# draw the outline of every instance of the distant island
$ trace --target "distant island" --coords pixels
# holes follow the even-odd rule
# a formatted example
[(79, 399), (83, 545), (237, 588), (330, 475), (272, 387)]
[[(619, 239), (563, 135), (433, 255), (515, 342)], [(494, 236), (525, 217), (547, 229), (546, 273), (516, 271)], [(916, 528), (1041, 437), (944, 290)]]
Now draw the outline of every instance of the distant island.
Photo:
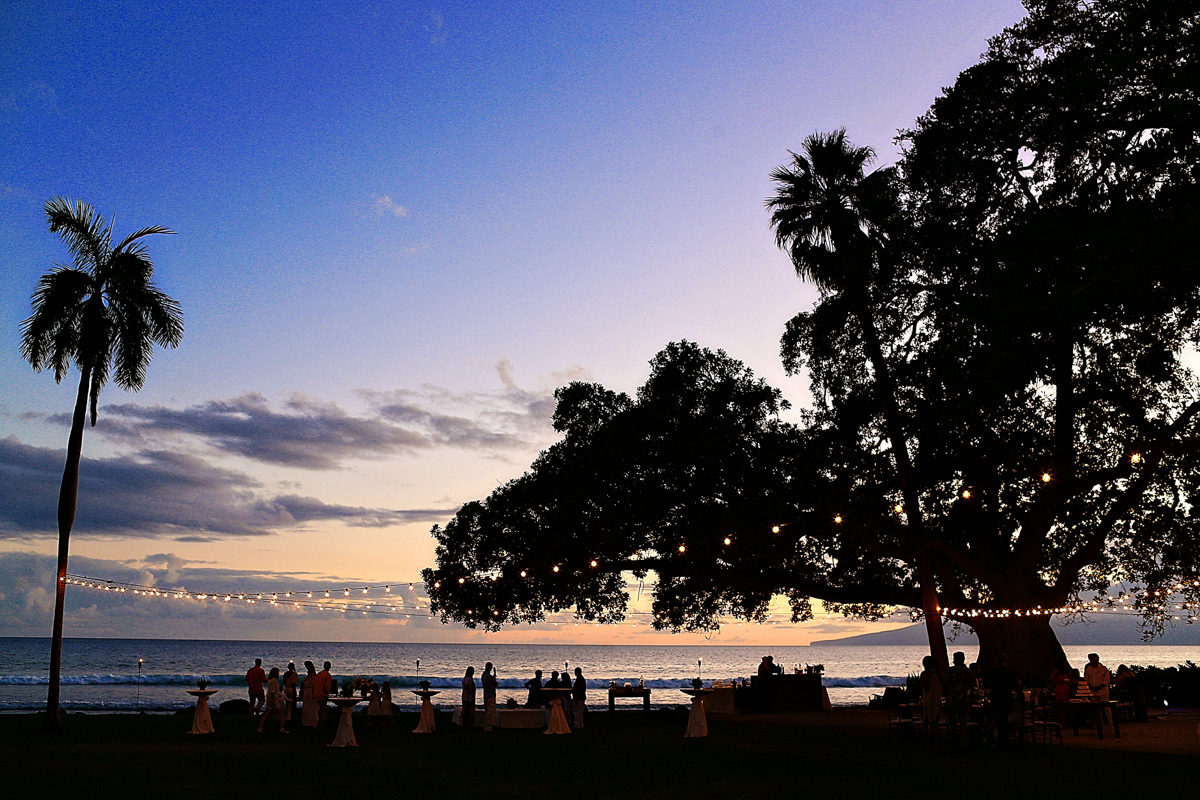
[[(1098, 615), (1089, 616), (1088, 621), (1069, 624), (1057, 622), (1052, 623), (1060, 643), (1067, 646), (1078, 645), (1135, 645), (1140, 644), (1194, 646), (1200, 645), (1200, 625), (1181, 624), (1174, 628), (1168, 628), (1164, 635), (1149, 642), (1143, 642), (1136, 616)], [(836, 639), (813, 641), (811, 646), (917, 646), (927, 643), (924, 623), (918, 623), (902, 628)], [(977, 637), (964, 628), (953, 641), (949, 641), (950, 646), (973, 647), (978, 645)]]

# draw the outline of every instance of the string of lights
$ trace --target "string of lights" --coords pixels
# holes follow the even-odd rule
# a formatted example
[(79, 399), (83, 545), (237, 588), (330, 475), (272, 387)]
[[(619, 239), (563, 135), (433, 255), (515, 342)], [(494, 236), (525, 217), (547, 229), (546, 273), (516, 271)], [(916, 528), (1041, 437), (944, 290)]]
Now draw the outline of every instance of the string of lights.
[[(77, 574), (68, 574), (64, 580), (68, 585), (126, 595), (221, 603), (265, 604), (269, 606), (349, 613), (437, 617), (415, 597), (411, 605), (393, 593), (393, 585), (411, 590), (422, 582), (402, 582), (350, 587), (339, 590), (294, 590), (257, 592), (207, 592), (159, 587)], [(1083, 614), (1098, 614), (1140, 616), (1149, 611), (1163, 617), (1193, 625), (1200, 616), (1200, 602), (1171, 602), (1171, 597), (1187, 593), (1194, 595), (1200, 591), (1200, 579), (1148, 591), (1140, 597), (1123, 593), (1117, 597), (1105, 597), (1053, 607), (1011, 608), (981, 607), (945, 608), (939, 609), (945, 618), (964, 622), (974, 619), (996, 619)], [(764, 620), (746, 621), (725, 617), (715, 623), (714, 630), (743, 624), (776, 625), (791, 622), (785, 613), (779, 621), (773, 613)], [(824, 622), (857, 621), (863, 618), (855, 616), (837, 617), (826, 614)], [(662, 618), (659, 612), (629, 611), (625, 616)], [(918, 609), (894, 609), (886, 618), (906, 613), (914, 618), (920, 614)], [(382, 590), (384, 594), (380, 601), (361, 601), (373, 590)], [(568, 622), (546, 621), (553, 626), (590, 624), (577, 618)]]
[[(308, 590), (301, 592), (209, 592), (179, 589), (172, 589), (77, 574), (68, 574), (64, 583), (79, 588), (136, 597), (217, 603), (238, 603), (288, 609), (312, 609), (346, 614), (351, 613), (430, 618), (439, 617), (434, 613), (429, 613), (429, 607), (417, 605), (410, 607), (404, 603), (391, 601), (382, 603), (354, 601), (354, 591), (342, 590), (341, 595), (331, 589), (329, 599), (325, 599), (325, 590), (313, 590), (314, 599), (308, 599)], [(714, 629), (746, 625), (775, 626), (790, 624), (789, 614), (769, 614), (764, 621), (745, 621), (732, 618), (720, 620)], [(621, 623), (598, 623), (578, 619), (571, 621), (547, 621), (542, 623), (556, 627), (573, 626), (625, 625), (631, 627), (651, 627), (654, 620), (632, 621)], [(660, 613), (649, 611), (628, 611), (625, 616), (641, 618), (652, 617), (659, 620)], [(854, 619), (825, 615), (824, 622), (850, 622)], [(379, 584), (364, 588), (377, 589), (399, 584)], [(355, 587), (361, 596), (362, 587)]]
[[(221, 603), (265, 604), (271, 606), (345, 613), (352, 611), (364, 614), (379, 614), (430, 617), (428, 605), (421, 607), (419, 600), (414, 600), (411, 606), (395, 595), (388, 597), (392, 592), (392, 584), (382, 584), (342, 589), (340, 593), (333, 590), (320, 590), (248, 592), (213, 592), (166, 588), (76, 574), (67, 574), (63, 580), (66, 584), (83, 588), (134, 596)], [(367, 596), (372, 589), (383, 589), (386, 596), (378, 602), (353, 602), (346, 598)], [(420, 582), (406, 584), (410, 589)]]
[(1200, 593), (1200, 579), (1189, 581), (1183, 581), (1138, 595), (1121, 594), (1117, 597), (1099, 597), (1055, 607), (1011, 608), (945, 608), (940, 610), (945, 617), (953, 619), (1030, 617), (1069, 614), (1093, 613), (1116, 615), (1141, 616), (1147, 611), (1177, 620), (1186, 620), (1187, 624), (1193, 624), (1200, 613), (1200, 602), (1184, 601), (1172, 602), (1170, 598), (1179, 595)]

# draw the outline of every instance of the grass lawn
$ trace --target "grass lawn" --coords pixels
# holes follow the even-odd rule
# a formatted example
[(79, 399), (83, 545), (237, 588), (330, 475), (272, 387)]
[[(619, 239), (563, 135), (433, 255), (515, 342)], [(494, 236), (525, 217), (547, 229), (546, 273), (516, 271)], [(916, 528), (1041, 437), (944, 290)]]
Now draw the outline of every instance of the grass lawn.
[(4, 795), (16, 798), (85, 796), (254, 798), (315, 797), (352, 799), (391, 796), (519, 798), (603, 797), (694, 798), (800, 797), (898, 798), (944, 796), (969, 798), (1055, 797), (1142, 797), (1170, 791), (1195, 792), (1200, 760), (1187, 756), (1102, 751), (1057, 745), (968, 752), (928, 751), (914, 742), (894, 742), (873, 731), (769, 723), (711, 722), (708, 739), (683, 740), (686, 715), (680, 711), (591, 713), (586, 730), (567, 736), (545, 736), (537, 731), (464, 732), (451, 724), (447, 714), (439, 714), (436, 735), (412, 736), (416, 714), (401, 714), (389, 729), (356, 727), (359, 748), (329, 749), (332, 734), (257, 735), (252, 718), (214, 716), (215, 735), (187, 736), (188, 716), (64, 715), (65, 734), (54, 736), (40, 732), (40, 715), (0, 715), (0, 746), (5, 757)]

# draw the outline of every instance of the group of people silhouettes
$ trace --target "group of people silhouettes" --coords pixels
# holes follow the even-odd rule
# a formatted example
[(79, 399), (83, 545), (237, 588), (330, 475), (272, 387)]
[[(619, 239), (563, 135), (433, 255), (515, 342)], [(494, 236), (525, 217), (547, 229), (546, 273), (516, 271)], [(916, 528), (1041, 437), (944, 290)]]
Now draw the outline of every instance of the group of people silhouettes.
[[(998, 746), (1004, 746), (1009, 738), (1010, 716), (1016, 711), (1020, 713), (1026, 700), (1021, 681), (1015, 671), (1008, 666), (1006, 653), (996, 654), (994, 667), (985, 673), (977, 663), (966, 665), (964, 652), (953, 653), (953, 662), (945, 674), (941, 674), (933, 656), (924, 657), (920, 676), (922, 719), (929, 746), (936, 745), (939, 717), (945, 712), (949, 738), (964, 747), (969, 745), (969, 723), (973, 706), (986, 696), (987, 712), (983, 722), (983, 732)], [(1107, 703), (1113, 678), (1096, 653), (1091, 653), (1082, 677), (1064, 659), (1049, 677), (1056, 702), (1061, 703), (1084, 696), (1095, 703)], [(1111, 712), (1106, 705), (1102, 710), (1104, 723), (1112, 724)]]
[[(566, 669), (560, 674), (557, 670), (551, 671), (551, 677), (543, 681), (543, 670), (536, 670), (533, 678), (525, 682), (524, 686), (529, 691), (524, 707), (532, 709), (540, 708), (544, 710), (547, 728), (550, 726), (552, 703), (560, 702), (568, 724), (577, 729), (585, 728), (587, 682), (580, 667), (575, 667), (574, 672), (574, 682)], [(570, 689), (569, 702), (564, 698), (552, 700), (544, 690), (548, 689)], [(485, 719), (485, 730), (488, 729)]]
[[(289, 724), (298, 716), (303, 727), (315, 730), (325, 727), (328, 716), (328, 699), (337, 694), (337, 682), (330, 674), (331, 662), (325, 661), (322, 670), (317, 671), (312, 661), (304, 661), (306, 673), (301, 677), (291, 661), (282, 675), (279, 667), (272, 667), (268, 673), (263, 668), (261, 658), (257, 658), (246, 674), (251, 713), (261, 716), (258, 731), (264, 733), (267, 719), (275, 719), (280, 733), (289, 733)], [(552, 704), (543, 690), (555, 688), (570, 689), (570, 702), (562, 701), (564, 715), (574, 728), (584, 728), (587, 684), (580, 667), (575, 667), (573, 682), (567, 671), (553, 671), (550, 679), (543, 683), (543, 671), (537, 670), (534, 677), (524, 684), (529, 693), (525, 708), (544, 708), (548, 726)], [(392, 725), (392, 692), (389, 680), (368, 689), (367, 725)], [(483, 725), (484, 731), (492, 731), (497, 726), (497, 674), (492, 662), (487, 662), (481, 678), (484, 712)], [(468, 666), (462, 681), (462, 724), (468, 731), (474, 728), (477, 697), (474, 666)]]
[[(319, 672), (312, 661), (304, 661), (305, 674), (300, 676), (293, 661), (288, 663), (286, 671), (281, 674), (280, 667), (272, 667), (268, 673), (262, 668), (262, 658), (258, 658), (246, 674), (251, 713), (261, 716), (258, 733), (265, 733), (264, 727), (268, 719), (275, 719), (280, 733), (289, 733), (288, 727), (298, 716), (302, 727), (317, 730), (325, 727), (328, 717), (328, 698), (337, 694), (337, 683), (330, 673), (331, 661), (325, 661)], [(374, 685), (369, 692), (367, 714), (368, 724), (392, 724), (392, 702), (390, 681), (384, 681), (382, 685)]]

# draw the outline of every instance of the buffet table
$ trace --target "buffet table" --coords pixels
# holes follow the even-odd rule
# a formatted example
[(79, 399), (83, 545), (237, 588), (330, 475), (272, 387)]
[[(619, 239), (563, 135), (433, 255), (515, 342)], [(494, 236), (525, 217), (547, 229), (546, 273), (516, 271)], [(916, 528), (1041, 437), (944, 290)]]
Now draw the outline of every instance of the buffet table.
[(610, 687), (608, 690), (608, 707), (609, 711), (615, 711), (615, 700), (620, 699), (634, 699), (639, 698), (643, 700), (644, 711), (650, 712), (650, 705), (651, 689), (647, 687)]

